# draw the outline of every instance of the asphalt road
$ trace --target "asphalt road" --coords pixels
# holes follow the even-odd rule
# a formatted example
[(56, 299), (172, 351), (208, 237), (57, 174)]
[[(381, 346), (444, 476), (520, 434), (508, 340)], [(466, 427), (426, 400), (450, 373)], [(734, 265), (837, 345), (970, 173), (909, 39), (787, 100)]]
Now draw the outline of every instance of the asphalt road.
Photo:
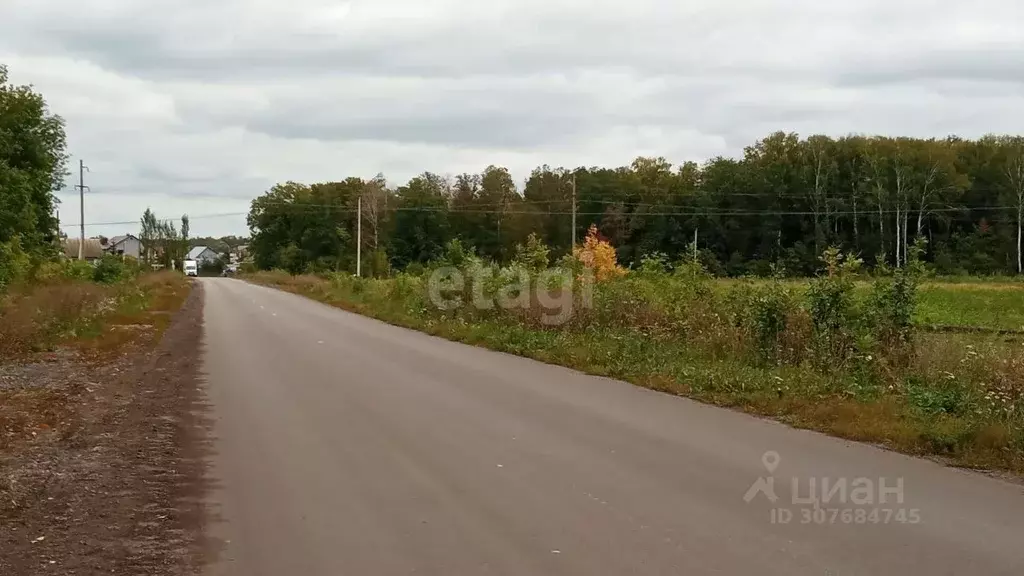
[[(205, 372), (214, 425), (211, 476), (217, 485), (209, 501), (220, 518), (208, 529), (224, 544), (208, 573), (216, 575), (532, 575), (877, 575), (938, 574), (1019, 576), (1024, 573), (1024, 486), (804, 431), (537, 362), (452, 343), (350, 314), (289, 294), (228, 279), (205, 279)], [(827, 500), (815, 511), (811, 494)]]

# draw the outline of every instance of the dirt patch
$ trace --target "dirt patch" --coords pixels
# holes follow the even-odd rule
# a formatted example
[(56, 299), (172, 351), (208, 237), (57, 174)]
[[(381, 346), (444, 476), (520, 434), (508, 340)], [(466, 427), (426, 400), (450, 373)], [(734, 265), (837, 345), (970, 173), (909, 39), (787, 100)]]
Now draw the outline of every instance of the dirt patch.
[(198, 573), (203, 558), (202, 525), (203, 464), (206, 447), (203, 398), (198, 379), (202, 325), (202, 293), (198, 282), (154, 349), (153, 330), (129, 330), (137, 339), (125, 345), (121, 353), (100, 362), (81, 351), (61, 351), (28, 364), (0, 366), (0, 574), (22, 575), (49, 574), (181, 575)]

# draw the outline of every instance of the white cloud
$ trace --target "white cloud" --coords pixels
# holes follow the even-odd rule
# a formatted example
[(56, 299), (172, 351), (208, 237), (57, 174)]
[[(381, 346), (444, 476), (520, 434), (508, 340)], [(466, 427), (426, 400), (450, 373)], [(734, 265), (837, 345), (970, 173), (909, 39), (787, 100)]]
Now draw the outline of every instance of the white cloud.
[[(450, 174), (504, 164), (521, 180), (537, 165), (622, 165), (638, 154), (664, 155), (675, 162), (741, 153), (742, 147), (774, 130), (838, 134), (854, 132), (935, 136), (1024, 131), (1024, 29), (1024, 4), (1011, 0), (924, 0), (840, 2), (813, 0), (630, 0), (352, 0), (150, 0), (5, 0), (0, 6), (0, 61), (9, 65), (15, 82), (33, 82), (68, 123), (70, 151), (90, 165), (87, 221), (134, 221), (147, 205), (166, 217), (246, 212), (249, 200), (278, 180), (315, 181), (384, 172), (396, 184), (425, 169)], [(244, 233), (244, 216), (194, 219), (196, 234)], [(77, 222), (77, 198), (72, 195), (62, 209), (65, 221)], [(95, 229), (95, 233), (121, 233), (125, 227)]]

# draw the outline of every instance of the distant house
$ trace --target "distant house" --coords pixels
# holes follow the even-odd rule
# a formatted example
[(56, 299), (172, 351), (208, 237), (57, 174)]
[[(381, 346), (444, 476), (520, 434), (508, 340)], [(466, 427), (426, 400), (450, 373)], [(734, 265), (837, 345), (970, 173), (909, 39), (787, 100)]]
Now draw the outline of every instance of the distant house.
[(231, 255), (231, 260), (232, 264), (239, 264), (249, 259), (249, 249), (248, 245), (238, 245), (233, 251)]
[(197, 261), (200, 265), (216, 263), (221, 257), (211, 249), (205, 246), (196, 246), (190, 250), (187, 256), (187, 259)]
[(141, 257), (142, 251), (141, 241), (133, 235), (114, 236), (109, 240), (104, 250), (108, 253), (123, 256), (129, 256), (138, 259)]
[[(93, 238), (87, 238), (83, 248), (83, 256), (86, 261), (94, 261), (103, 257), (104, 249), (99, 239)], [(79, 255), (79, 250), (80, 240), (77, 238), (68, 238), (63, 243), (63, 252), (66, 257), (72, 259), (77, 259)]]

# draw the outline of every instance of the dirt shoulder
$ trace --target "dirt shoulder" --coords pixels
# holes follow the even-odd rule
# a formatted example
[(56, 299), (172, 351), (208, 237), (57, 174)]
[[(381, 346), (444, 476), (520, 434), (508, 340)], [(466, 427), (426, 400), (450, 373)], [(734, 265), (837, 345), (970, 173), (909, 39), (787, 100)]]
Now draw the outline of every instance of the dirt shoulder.
[(139, 575), (188, 574), (197, 572), (202, 559), (202, 509), (204, 445), (203, 401), (198, 383), (202, 322), (202, 287), (196, 282), (183, 306), (176, 312), (157, 343), (159, 328), (148, 335), (144, 329), (115, 353), (98, 357), (72, 347), (28, 363), (0, 365), (0, 575), (91, 574)]

